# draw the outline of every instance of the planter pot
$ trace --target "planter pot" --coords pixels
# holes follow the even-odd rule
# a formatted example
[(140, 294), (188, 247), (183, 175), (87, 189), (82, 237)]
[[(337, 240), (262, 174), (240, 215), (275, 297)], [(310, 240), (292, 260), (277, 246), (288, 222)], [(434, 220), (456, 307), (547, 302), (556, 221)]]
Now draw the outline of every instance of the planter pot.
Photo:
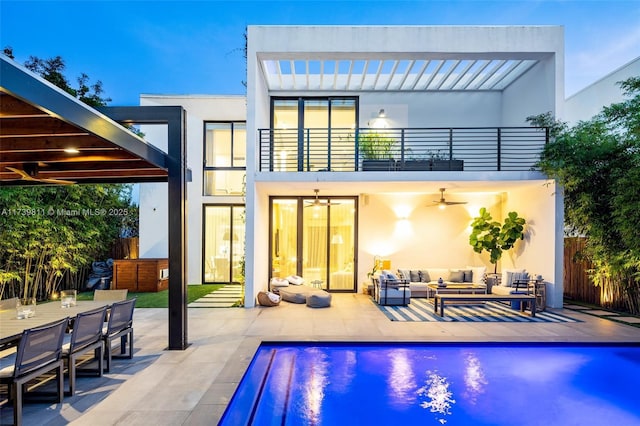
[(391, 159), (373, 160), (365, 159), (362, 163), (362, 171), (391, 171), (395, 170), (395, 160)]
[(406, 171), (427, 171), (431, 170), (431, 164), (429, 160), (406, 160), (402, 165), (401, 170)]
[(431, 171), (463, 171), (463, 160), (433, 160), (431, 166)]

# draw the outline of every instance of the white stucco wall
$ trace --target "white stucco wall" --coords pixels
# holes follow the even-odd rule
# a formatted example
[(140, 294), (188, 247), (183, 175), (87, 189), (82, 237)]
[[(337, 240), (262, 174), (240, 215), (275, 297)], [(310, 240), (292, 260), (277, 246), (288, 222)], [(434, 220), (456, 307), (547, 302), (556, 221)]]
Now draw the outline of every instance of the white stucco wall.
[[(556, 204), (560, 195), (554, 182), (550, 181), (513, 189), (503, 195), (502, 217), (513, 211), (526, 220), (525, 233), (525, 239), (517, 242), (513, 249), (504, 254), (500, 262), (501, 269), (518, 268), (525, 268), (531, 276), (542, 275), (547, 285), (547, 306), (557, 308), (562, 308), (563, 292), (563, 230), (562, 217), (556, 216)], [(556, 241), (562, 242), (558, 247)]]
[(555, 48), (559, 51), (555, 54), (550, 54), (542, 59), (520, 78), (507, 87), (502, 94), (502, 117), (501, 121), (503, 126), (530, 126), (526, 121), (526, 117), (541, 114), (549, 111), (555, 114), (562, 109), (563, 99), (560, 94), (564, 93), (564, 84), (563, 75), (560, 71), (563, 66), (563, 50), (561, 45)]
[(640, 57), (638, 57), (566, 99), (564, 115), (559, 117), (570, 124), (575, 124), (581, 120), (588, 120), (600, 112), (603, 106), (607, 106), (613, 103), (621, 102), (624, 98), (621, 89), (617, 83), (633, 76), (637, 77), (640, 76)]
[[(246, 116), (246, 100), (245, 96), (151, 95), (141, 95), (141, 106), (181, 106), (186, 110), (187, 165), (192, 175), (192, 181), (187, 184), (187, 284), (202, 284), (202, 222), (203, 204), (226, 203), (239, 203), (238, 197), (219, 197), (203, 196), (203, 159), (204, 125), (205, 121), (244, 121)], [(140, 257), (168, 257), (168, 223), (167, 184), (140, 184)], [(166, 130), (165, 126), (145, 125), (140, 128), (145, 134), (145, 139), (161, 148), (166, 150), (167, 142)]]
[(494, 193), (472, 193), (447, 196), (447, 201), (468, 201), (466, 205), (449, 206), (443, 210), (433, 206), (433, 201), (439, 199), (439, 194), (365, 194), (360, 197), (359, 206), (359, 260), (358, 281), (360, 285), (368, 282), (367, 273), (371, 271), (375, 255), (391, 260), (392, 269), (405, 268), (463, 268), (470, 265), (477, 266), (486, 266), (488, 272), (493, 272), (493, 266), (488, 260), (488, 256), (475, 253), (469, 244), (470, 226), (473, 217), (477, 216), (480, 207), (487, 207), (496, 220), (500, 220), (501, 210), (501, 195)]

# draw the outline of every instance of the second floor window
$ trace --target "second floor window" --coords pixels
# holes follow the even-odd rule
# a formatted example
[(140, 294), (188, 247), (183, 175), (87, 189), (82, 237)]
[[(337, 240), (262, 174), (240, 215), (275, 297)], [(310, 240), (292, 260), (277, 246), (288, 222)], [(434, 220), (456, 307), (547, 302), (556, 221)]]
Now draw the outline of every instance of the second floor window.
[(246, 170), (246, 122), (206, 122), (205, 127), (204, 156), (204, 184), (203, 195), (214, 195), (218, 196), (235, 195), (242, 195), (243, 187), (243, 181)]

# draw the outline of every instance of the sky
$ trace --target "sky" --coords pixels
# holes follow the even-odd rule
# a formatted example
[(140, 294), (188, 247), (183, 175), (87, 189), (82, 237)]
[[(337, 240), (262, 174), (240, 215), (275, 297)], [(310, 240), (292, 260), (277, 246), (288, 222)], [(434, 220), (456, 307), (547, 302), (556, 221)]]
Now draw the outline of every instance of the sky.
[(66, 64), (65, 76), (72, 82), (82, 73), (88, 74), (90, 82), (102, 81), (105, 97), (111, 98), (110, 106), (138, 106), (140, 94), (244, 94), (245, 62), (243, 57), (244, 33), (247, 25), (563, 25), (565, 33), (565, 95), (569, 96), (640, 56), (640, 0), (610, 0), (412, 1), (374, 0), (326, 1), (168, 1), (136, 0), (120, 1), (0, 0), (0, 48), (12, 47), (17, 61), (22, 64), (31, 56), (46, 58), (61, 56)]

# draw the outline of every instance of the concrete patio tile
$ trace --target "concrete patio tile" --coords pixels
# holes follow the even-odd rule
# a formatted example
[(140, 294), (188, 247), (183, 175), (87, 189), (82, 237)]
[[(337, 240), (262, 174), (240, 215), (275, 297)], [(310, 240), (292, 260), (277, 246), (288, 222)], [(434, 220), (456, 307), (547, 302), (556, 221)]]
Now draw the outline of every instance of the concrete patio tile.
[(586, 306), (570, 304), (565, 304), (564, 307), (568, 309), (581, 310), (588, 310), (593, 308), (586, 307)]
[(593, 315), (600, 316), (617, 316), (620, 315), (614, 312), (613, 312), (602, 310), (590, 310), (586, 313)]
[(130, 411), (126, 415), (119, 419), (116, 425), (137, 426), (145, 426), (149, 425), (160, 426), (170, 426), (183, 424), (186, 419), (191, 415), (190, 411), (178, 411), (156, 410), (150, 411), (144, 410), (142, 411)]
[(618, 316), (620, 317), (616, 317), (616, 320), (634, 324), (640, 324), (640, 317)]

